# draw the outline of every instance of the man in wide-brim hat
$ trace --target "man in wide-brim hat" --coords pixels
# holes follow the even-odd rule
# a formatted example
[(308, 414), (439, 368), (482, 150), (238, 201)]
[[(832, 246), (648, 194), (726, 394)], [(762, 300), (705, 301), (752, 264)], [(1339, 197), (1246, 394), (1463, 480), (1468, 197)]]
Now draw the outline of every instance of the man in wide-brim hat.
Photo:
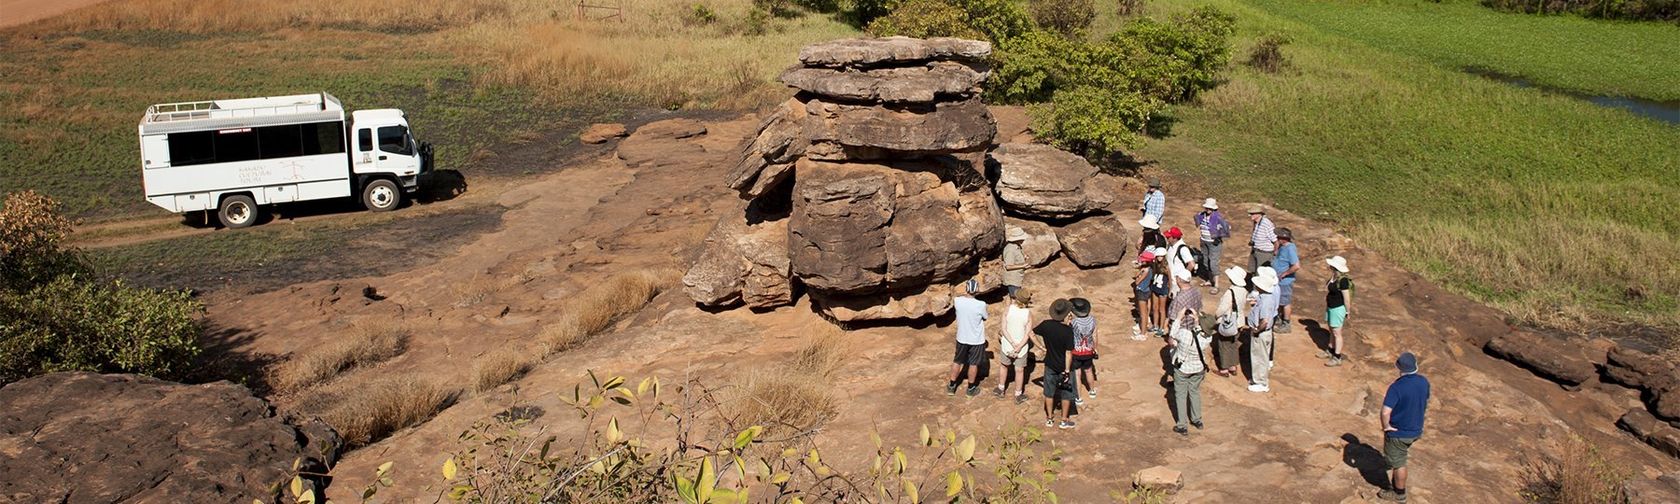
[(1278, 312), (1278, 298), (1277, 294), (1278, 280), (1276, 272), (1269, 267), (1260, 267), (1251, 280), (1257, 292), (1247, 318), (1251, 333), (1249, 357), (1253, 376), (1248, 389), (1252, 392), (1262, 393), (1269, 392), (1269, 375), (1274, 359), (1273, 321)]

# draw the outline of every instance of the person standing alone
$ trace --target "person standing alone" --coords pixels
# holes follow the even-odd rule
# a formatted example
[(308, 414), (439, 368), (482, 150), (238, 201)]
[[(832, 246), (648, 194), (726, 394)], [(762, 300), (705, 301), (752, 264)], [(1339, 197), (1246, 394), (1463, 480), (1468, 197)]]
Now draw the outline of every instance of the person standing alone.
[(1407, 502), (1407, 461), (1410, 448), (1423, 433), (1426, 412), (1430, 394), (1430, 382), (1418, 372), (1418, 364), (1416, 356), (1410, 352), (1403, 352), (1395, 363), (1400, 375), (1389, 387), (1384, 398), (1381, 419), (1384, 436), (1384, 457), (1391, 472), (1391, 488), (1382, 490), (1378, 497), (1388, 501)]
[(962, 284), (964, 295), (957, 296), (953, 300), (957, 328), (955, 353), (951, 367), (949, 382), (946, 388), (947, 395), (954, 395), (962, 381), (963, 375), (962, 371), (966, 366), (969, 385), (966, 392), (969, 397), (979, 395), (978, 371), (985, 363), (986, 338), (983, 326), (988, 317), (986, 303), (973, 297), (978, 290), (978, 281), (971, 279)]
[(1353, 280), (1348, 275), (1349, 267), (1345, 258), (1341, 256), (1335, 256), (1325, 261), (1332, 270), (1332, 276), (1326, 287), (1326, 323), (1329, 327), (1333, 337), (1331, 348), (1320, 353), (1320, 358), (1327, 358), (1325, 365), (1329, 367), (1336, 367), (1342, 365), (1344, 358), (1344, 349), (1343, 328), (1351, 308), (1354, 290)]
[(1215, 285), (1215, 278), (1214, 273), (1219, 271), (1221, 251), (1223, 240), (1230, 237), (1230, 226), (1218, 209), (1217, 201), (1213, 198), (1207, 198), (1204, 203), (1202, 211), (1194, 217), (1194, 221), (1198, 228), (1205, 265), (1203, 270), (1204, 284), (1211, 287)]
[(1030, 238), (1024, 229), (1016, 226), (1007, 226), (1006, 231), (1006, 243), (1003, 249), (1001, 257), (1003, 267), (1002, 282), (1005, 286), (1008, 294), (1013, 294), (1024, 285), (1024, 272), (1029, 266), (1027, 259), (1022, 248), (1025, 241)]
[(1255, 204), (1248, 211), (1253, 228), (1249, 242), (1251, 253), (1249, 267), (1249, 271), (1256, 271), (1261, 266), (1272, 262), (1276, 245), (1276, 238), (1274, 224), (1265, 214), (1265, 209)]

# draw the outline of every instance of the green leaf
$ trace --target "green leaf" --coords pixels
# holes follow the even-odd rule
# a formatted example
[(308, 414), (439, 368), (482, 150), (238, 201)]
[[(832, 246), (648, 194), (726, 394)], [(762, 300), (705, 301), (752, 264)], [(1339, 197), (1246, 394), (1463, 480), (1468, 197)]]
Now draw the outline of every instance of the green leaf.
[(652, 377), (648, 377), (643, 379), (636, 388), (636, 395), (645, 395), (650, 389), (652, 385), (653, 381)]
[(962, 490), (963, 484), (963, 477), (956, 471), (954, 470), (947, 475), (947, 483), (946, 496), (947, 498), (954, 497)]
[(909, 478), (904, 478), (902, 481), (904, 489), (904, 495), (912, 504), (916, 504), (920, 502), (918, 490), (913, 482)]
[(365, 502), (369, 500), (376, 495), (377, 491), (377, 484), (370, 484), (363, 490), (362, 494), (361, 499)]
[(740, 494), (735, 491), (727, 489), (715, 489), (708, 503), (727, 504), (734, 504), (738, 502), (744, 502)]
[(303, 480), (299, 476), (294, 476), (290, 483), (290, 491), (294, 498), (301, 498), (303, 491)]
[(620, 386), (625, 382), (625, 378), (620, 376), (612, 378), (605, 384), (600, 387), (606, 389), (612, 389), (616, 388)]
[(681, 476), (675, 476), (675, 483), (679, 496), (684, 502), (692, 504), (698, 504), (698, 500), (695, 491), (695, 486), (694, 482)]
[(736, 450), (742, 449), (755, 440), (758, 435), (763, 431), (763, 427), (755, 425), (748, 428), (740, 432), (735, 438), (733, 446)]
[(297, 500), (297, 504), (316, 504), (316, 499), (315, 494), (313, 489), (306, 489), (303, 493)]
[(708, 456), (702, 459), (699, 477), (696, 483), (696, 493), (697, 501), (701, 503), (705, 503), (709, 502), (717, 483), (717, 477), (712, 459), (713, 458)]
[(383, 477), (388, 474), (394, 463), (393, 461), (388, 461), (383, 463), (377, 468), (376, 472), (376, 476)]
[(791, 478), (791, 473), (781, 472), (783, 473), (778, 473), (772, 476), (770, 480), (771, 483), (778, 486), (787, 483)]
[(616, 444), (624, 438), (624, 434), (620, 429), (616, 418), (612, 418), (609, 423), (606, 434), (607, 441), (611, 444)]
[(874, 445), (879, 451), (883, 446), (883, 440), (875, 430), (871, 430), (869, 434), (872, 441)]
[(1045, 494), (1045, 498), (1052, 504), (1059, 504), (1059, 497), (1052, 491), (1046, 491)]
[(453, 501), (460, 501), (469, 493), (473, 490), (473, 487), (466, 485), (455, 485), (449, 492), (448, 497)]
[(925, 423), (920, 428), (919, 437), (920, 443), (924, 446), (931, 446), (932, 437)]
[(959, 460), (966, 463), (973, 460), (976, 443), (975, 437), (970, 435), (954, 448), (955, 454)]
[(458, 471), (458, 467), (453, 457), (451, 457), (445, 461), (441, 469), (442, 475), (445, 480), (455, 480)]

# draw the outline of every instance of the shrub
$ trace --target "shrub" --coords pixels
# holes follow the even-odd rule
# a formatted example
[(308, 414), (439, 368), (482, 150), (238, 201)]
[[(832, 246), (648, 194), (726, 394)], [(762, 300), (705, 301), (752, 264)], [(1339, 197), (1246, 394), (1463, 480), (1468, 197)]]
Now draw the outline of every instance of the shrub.
[(1106, 160), (1126, 149), (1135, 147), (1140, 140), (1140, 135), (1151, 119), (1163, 106), (1162, 102), (1134, 93), (1113, 92), (1107, 89), (1084, 86), (1068, 90), (1058, 90), (1048, 106), (1036, 106), (1031, 109), (1033, 131), (1056, 146), (1094, 160)]
[(1607, 19), (1680, 21), (1680, 3), (1672, 0), (1482, 0), (1482, 5), (1497, 10), (1522, 13), (1545, 14), (1571, 13), (1583, 16)]
[(1261, 37), (1251, 51), (1247, 63), (1251, 67), (1270, 73), (1276, 73), (1288, 64), (1285, 57), (1281, 51), (1281, 47), (1289, 43), (1289, 38), (1285, 35), (1277, 33), (1270, 33)]
[(953, 0), (953, 4), (968, 13), (970, 25), (985, 34), (993, 43), (1017, 37), (1032, 31), (1034, 27), (1032, 18), (1021, 5), (1013, 0)]
[(76, 275), (62, 275), (46, 284), (24, 292), (0, 292), (0, 384), (39, 374), (74, 370), (110, 373), (137, 373), (172, 379), (183, 378), (201, 351), (200, 342), (202, 305), (184, 291), (162, 291), (130, 287), (119, 281), (104, 284)]
[(61, 275), (70, 274), (86, 275), (89, 271), (84, 260), (74, 251), (61, 247), (61, 243), (71, 232), (73, 223), (59, 214), (60, 204), (51, 198), (32, 191), (22, 191), (7, 195), (4, 204), (0, 209), (0, 289), (11, 291), (23, 291), (44, 284)]
[(351, 336), (305, 352), (281, 364), (272, 377), (277, 390), (292, 391), (326, 381), (351, 368), (383, 362), (400, 354), (405, 350), (410, 333), (409, 329), (389, 320), (359, 326)]
[(846, 14), (850, 21), (857, 27), (867, 27), (875, 20), (890, 13), (900, 0), (853, 0)]
[(1529, 462), (1523, 471), (1524, 485), (1521, 494), (1525, 501), (1537, 504), (1620, 504), (1626, 500), (1622, 486), (1633, 475), (1628, 469), (1607, 458), (1591, 444), (1578, 436), (1571, 435), (1563, 444), (1561, 453), (1549, 454)]
[(682, 18), (684, 24), (692, 26), (699, 25), (709, 25), (717, 22), (717, 14), (712, 8), (705, 4), (699, 2), (692, 4), (689, 10), (685, 12)]
[(349, 447), (363, 446), (383, 438), (398, 430), (420, 423), (430, 418), (454, 400), (459, 393), (411, 374), (376, 379), (372, 382), (354, 387), (323, 415), (323, 419), (337, 430)]
[(483, 392), (494, 388), (515, 379), (529, 371), (532, 366), (533, 357), (527, 354), (509, 350), (503, 350), (488, 355), (480, 359), (475, 363), (474, 372), (474, 391)]
[(905, 0), (897, 4), (890, 14), (877, 18), (868, 25), (867, 29), (870, 34), (877, 36), (893, 36), (897, 35), (922, 38), (937, 37), (956, 37), (974, 39), (985, 38), (984, 34), (968, 24), (967, 13), (944, 0)]
[(1035, 0), (1029, 5), (1032, 17), (1039, 27), (1052, 30), (1070, 38), (1077, 38), (1090, 27), (1096, 16), (1094, 0)]
[(1121, 16), (1130, 16), (1137, 13), (1142, 8), (1142, 0), (1117, 0), (1117, 14)]
[(1218, 76), (1230, 59), (1229, 38), (1235, 31), (1234, 17), (1210, 7), (1200, 7), (1168, 24), (1147, 18), (1132, 21), (1108, 41), (1126, 54), (1126, 65), (1133, 75), (1133, 88), (1149, 96), (1169, 102), (1189, 101), (1202, 91), (1213, 88), (1218, 82)]
[(593, 285), (574, 296), (561, 308), (559, 320), (544, 327), (538, 337), (539, 344), (544, 346), (543, 355), (548, 355), (571, 348), (606, 328), (619, 318), (638, 311), (657, 294), (667, 288), (676, 276), (675, 271), (649, 270), (618, 274), (603, 282)]

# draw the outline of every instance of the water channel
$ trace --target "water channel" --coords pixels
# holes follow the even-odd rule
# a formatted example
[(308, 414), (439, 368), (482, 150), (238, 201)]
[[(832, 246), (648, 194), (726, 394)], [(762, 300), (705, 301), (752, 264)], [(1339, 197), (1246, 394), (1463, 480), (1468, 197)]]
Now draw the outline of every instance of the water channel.
[(1680, 126), (1680, 102), (1666, 102), (1636, 98), (1590, 94), (1581, 92), (1561, 89), (1538, 84), (1524, 78), (1505, 74), (1483, 68), (1472, 67), (1464, 69), (1468, 73), (1518, 87), (1536, 89), (1547, 93), (1560, 94), (1587, 101), (1599, 106), (1624, 110), (1640, 116), (1657, 120), (1675, 126)]

